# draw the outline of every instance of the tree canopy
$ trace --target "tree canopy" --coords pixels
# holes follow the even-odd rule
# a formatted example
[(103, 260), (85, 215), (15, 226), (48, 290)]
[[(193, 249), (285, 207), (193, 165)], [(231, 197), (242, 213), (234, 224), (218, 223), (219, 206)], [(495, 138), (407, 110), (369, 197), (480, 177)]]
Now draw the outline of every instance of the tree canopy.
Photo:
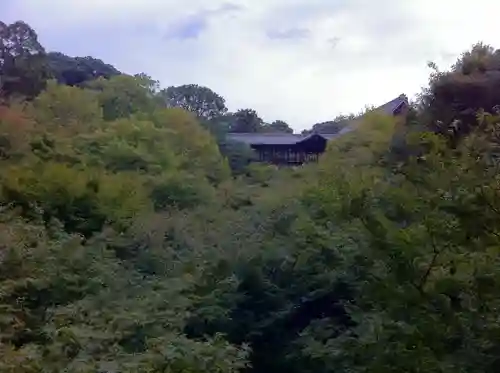
[(205, 87), (193, 84), (174, 87), (169, 87), (161, 92), (162, 97), (164, 98), (165, 102), (168, 107), (179, 107), (193, 113), (199, 118), (207, 120), (224, 115), (228, 110), (225, 104), (225, 99), (210, 89)]
[(280, 120), (277, 120), (269, 124), (264, 124), (262, 131), (265, 132), (286, 133), (293, 133), (293, 129), (289, 126), (289, 124), (284, 121)]
[(263, 125), (263, 121), (255, 110), (251, 109), (240, 109), (234, 113), (232, 117), (232, 121), (230, 125), (230, 131), (237, 133), (244, 133), (261, 132)]
[(342, 129), (349, 124), (350, 121), (357, 117), (353, 114), (348, 115), (340, 115), (335, 118), (331, 121), (321, 122), (317, 123), (312, 126), (311, 130), (305, 130), (304, 133), (317, 132), (321, 133), (334, 134), (338, 133)]
[(38, 40), (36, 32), (27, 24), (21, 21), (16, 22), (9, 25), (0, 21), (0, 95), (4, 97), (9, 97), (15, 95), (22, 95), (26, 97), (31, 98), (43, 89), (46, 80), (49, 75), (49, 71), (46, 65), (45, 54), (45, 50)]
[(104, 63), (102, 60), (94, 58), (90, 56), (82, 57), (70, 57), (59, 52), (51, 52), (47, 54), (48, 64), (55, 78), (59, 83), (73, 86), (76, 85), (80, 85), (88, 81), (96, 79), (100, 77), (107, 79), (122, 73), (111, 65)]

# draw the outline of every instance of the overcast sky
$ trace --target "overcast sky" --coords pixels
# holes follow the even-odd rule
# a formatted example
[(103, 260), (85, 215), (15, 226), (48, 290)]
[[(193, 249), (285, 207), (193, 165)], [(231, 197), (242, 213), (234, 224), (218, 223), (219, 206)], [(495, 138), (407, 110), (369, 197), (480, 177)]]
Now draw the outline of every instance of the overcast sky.
[(225, 97), (229, 109), (254, 108), (267, 121), (283, 119), (298, 131), (314, 123), (331, 119), (340, 113), (357, 112), (366, 105), (379, 105), (405, 92), (411, 98), (426, 84), (429, 71), (425, 63), (432, 60), (444, 67), (449, 66), (459, 54), (479, 40), (500, 48), (500, 2), (490, 0), (185, 0), (0, 0), (0, 18), (4, 21), (24, 20), (36, 30), (43, 45), (50, 51), (59, 51), (72, 56), (92, 55), (128, 73), (146, 72), (165, 86), (194, 83), (207, 86)]

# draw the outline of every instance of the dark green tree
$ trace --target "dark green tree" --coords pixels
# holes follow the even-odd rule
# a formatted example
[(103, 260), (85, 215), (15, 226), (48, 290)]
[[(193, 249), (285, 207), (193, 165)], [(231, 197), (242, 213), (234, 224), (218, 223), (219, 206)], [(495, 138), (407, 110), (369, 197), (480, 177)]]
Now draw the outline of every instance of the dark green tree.
[(242, 133), (249, 132), (261, 132), (263, 127), (263, 121), (258, 115), (256, 111), (252, 109), (240, 109), (235, 113), (234, 113), (232, 122), (230, 126), (230, 132), (238, 132)]
[(188, 84), (190, 85), (173, 86), (161, 91), (160, 95), (168, 107), (179, 107), (193, 113), (199, 118), (209, 120), (224, 115), (228, 110), (225, 104), (225, 99), (221, 96), (207, 87), (201, 86), (194, 84)]
[(0, 95), (7, 97), (15, 95), (32, 98), (38, 94), (45, 86), (46, 80), (50, 77), (50, 73), (47, 63), (45, 51), (43, 47), (39, 42), (36, 32), (27, 24), (21, 21), (18, 21), (8, 25), (0, 21)]
[(303, 133), (307, 133), (316, 132), (320, 133), (333, 134), (337, 133), (350, 123), (350, 121), (357, 117), (353, 114), (348, 115), (340, 115), (335, 118), (331, 121), (322, 122), (314, 124), (310, 130), (303, 131)]
[(293, 129), (289, 126), (289, 124), (284, 121), (280, 120), (276, 120), (270, 124), (265, 124), (263, 127), (262, 131), (265, 132), (286, 133), (293, 133)]
[(482, 43), (476, 43), (470, 50), (463, 53), (449, 71), (439, 71), (434, 63), (428, 65), (433, 69), (429, 81), (429, 87), (422, 92), (419, 102), (419, 120), (425, 127), (446, 135), (453, 143), (471, 131), (477, 124), (476, 113), (482, 109), (488, 112), (495, 112), (500, 104), (500, 51)]
[(96, 79), (100, 77), (108, 79), (114, 76), (119, 75), (122, 73), (111, 65), (104, 63), (102, 60), (94, 58), (90, 56), (82, 57), (71, 57), (59, 52), (51, 52), (47, 54), (48, 65), (54, 77), (59, 83), (73, 86), (76, 85), (81, 85), (82, 83)]

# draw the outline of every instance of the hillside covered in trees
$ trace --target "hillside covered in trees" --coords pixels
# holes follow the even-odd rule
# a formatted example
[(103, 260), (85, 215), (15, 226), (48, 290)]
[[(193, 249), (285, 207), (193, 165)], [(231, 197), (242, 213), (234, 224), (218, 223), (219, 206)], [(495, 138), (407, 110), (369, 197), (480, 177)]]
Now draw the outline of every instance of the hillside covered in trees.
[[(500, 51), (479, 43), (460, 56), (449, 71), (432, 70), (428, 84), (403, 123), (377, 114), (367, 114), (357, 129), (333, 141), (319, 163), (295, 169), (281, 169), (248, 163), (250, 150), (225, 141), (226, 131), (291, 131), (284, 121), (265, 124), (251, 108), (229, 113), (221, 96), (205, 87), (190, 85), (163, 89), (146, 74), (127, 75), (93, 57), (74, 58), (58, 53), (46, 53), (30, 26), (20, 22), (10, 25), (0, 23), (0, 343), (0, 372), (144, 372), (201, 373), (454, 372), (498, 372), (500, 368), (500, 188), (498, 151), (500, 118)], [(338, 128), (344, 117), (331, 120)]]

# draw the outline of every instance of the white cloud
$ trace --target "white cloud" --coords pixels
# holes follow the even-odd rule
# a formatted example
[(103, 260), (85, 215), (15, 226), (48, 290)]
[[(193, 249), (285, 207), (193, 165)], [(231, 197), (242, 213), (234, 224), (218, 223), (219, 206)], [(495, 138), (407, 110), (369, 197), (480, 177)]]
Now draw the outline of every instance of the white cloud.
[[(450, 65), (461, 52), (479, 40), (500, 47), (500, 37), (496, 20), (500, 5), (490, 0), (475, 0), (473, 9), (485, 9), (479, 16), (473, 14), (469, 3), (462, 0), (219, 0), (186, 0), (183, 5), (173, 0), (53, 0), (49, 2), (38, 0), (6, 0), (13, 2), (7, 12), (9, 20), (22, 19), (34, 26), (46, 48), (74, 55), (93, 55), (128, 72), (146, 72), (165, 85), (196, 83), (208, 86), (223, 95), (232, 110), (243, 107), (255, 108), (266, 120), (285, 119), (298, 131), (318, 121), (329, 120), (339, 113), (357, 111), (367, 104), (380, 104), (402, 93), (412, 96), (426, 84), (428, 73), (426, 62), (432, 59), (441, 65)], [(181, 40), (165, 39), (166, 30), (181, 19), (203, 12), (219, 9), (229, 3), (243, 7), (239, 12), (210, 12), (206, 28), (197, 39)], [(268, 39), (267, 30), (285, 34), (287, 29), (308, 30), (308, 38)]]

